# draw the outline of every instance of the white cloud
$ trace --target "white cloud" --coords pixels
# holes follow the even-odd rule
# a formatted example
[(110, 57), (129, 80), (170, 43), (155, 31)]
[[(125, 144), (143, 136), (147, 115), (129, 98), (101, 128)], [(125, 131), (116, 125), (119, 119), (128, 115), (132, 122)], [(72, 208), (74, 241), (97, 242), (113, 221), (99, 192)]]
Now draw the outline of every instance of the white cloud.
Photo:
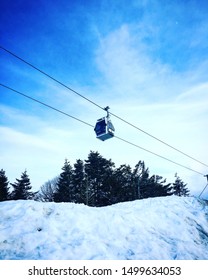
[[(0, 125), (0, 155), (1, 167), (5, 170), (8, 177), (11, 182), (20, 177), (21, 173), (26, 169), (27, 169), (34, 187), (37, 189), (46, 181), (53, 178), (59, 174), (65, 158), (71, 159), (75, 161), (77, 154), (76, 155), (79, 144), (81, 148), (83, 144), (80, 140), (84, 141), (86, 137), (76, 139), (80, 133), (80, 125), (76, 126), (77, 122), (64, 118), (63, 117), (63, 123), (56, 113), (55, 118), (47, 120), (42, 119), (40, 116), (35, 117), (28, 112), (26, 112), (5, 106), (0, 106), (0, 109), (3, 119), (6, 120), (4, 126)], [(86, 128), (82, 129), (85, 133)]]
[[(205, 148), (208, 135), (207, 129), (207, 84), (204, 80), (208, 68), (206, 63), (188, 71), (179, 73), (172, 70), (170, 65), (164, 64), (158, 60), (153, 60), (148, 54), (146, 47), (140, 37), (134, 36), (131, 27), (126, 24), (104, 37), (100, 35), (100, 45), (95, 57), (100, 73), (98, 85), (86, 88), (77, 87), (76, 90), (103, 106), (109, 105), (112, 112), (175, 147), (207, 163), (208, 154)], [(125, 163), (134, 165), (140, 160), (145, 160), (146, 164), (150, 169), (151, 174), (157, 174), (166, 177), (170, 180), (174, 180), (174, 175), (177, 171), (184, 181), (188, 183), (194, 192), (194, 184), (199, 182), (198, 175), (174, 165), (116, 139), (109, 140), (103, 143), (95, 138), (93, 129), (51, 111), (46, 112), (38, 105), (36, 113), (34, 109), (25, 113), (10, 107), (0, 107), (5, 123), (1, 129), (1, 137), (0, 142), (2, 167), (11, 174), (12, 178), (17, 177), (27, 168), (37, 187), (61, 171), (62, 164), (66, 156), (73, 164), (77, 158), (86, 159), (90, 150), (98, 150), (105, 158), (111, 158), (117, 165)], [(67, 93), (65, 89), (46, 81), (44, 91), (38, 89), (38, 98), (44, 92), (44, 101), (92, 124), (105, 113), (82, 99)], [(116, 135), (161, 155), (204, 173), (208, 173), (204, 167), (186, 158), (144, 134), (112, 117), (116, 130)], [(28, 108), (34, 108), (34, 103)]]
[(137, 103), (147, 103), (158, 102), (165, 99), (171, 99), (183, 89), (187, 86), (183, 78), (183, 84), (181, 84), (182, 77), (179, 76), (173, 72), (168, 64), (163, 64), (157, 59), (153, 60), (148, 53), (148, 47), (146, 47), (142, 41), (142, 36), (135, 37), (133, 33), (134, 28), (130, 28), (127, 24), (121, 27), (100, 40), (100, 48), (98, 49), (96, 58), (98, 67), (105, 79), (107, 89), (106, 96), (114, 98), (121, 99), (126, 101), (131, 100), (134, 105), (136, 99)]
[[(199, 65), (195, 68), (182, 72), (173, 71), (171, 66), (152, 59), (148, 54), (148, 50), (142, 42), (141, 38), (136, 38), (132, 33), (131, 27), (127, 25), (123, 25), (120, 29), (116, 30), (105, 37), (100, 39), (100, 47), (97, 53), (96, 59), (100, 70), (105, 80), (105, 86), (102, 87), (101, 95), (103, 95), (106, 101), (108, 98), (112, 112), (151, 134), (195, 158), (203, 162), (207, 163), (208, 153), (205, 148), (208, 135), (206, 128), (208, 126), (207, 113), (207, 86), (205, 75), (208, 69), (206, 61)], [(121, 122), (112, 117), (116, 128), (116, 134), (136, 144), (202, 173), (206, 173), (207, 168), (176, 152), (158, 142), (153, 139)], [(180, 176), (189, 183), (189, 187), (194, 191), (194, 183), (199, 179), (203, 185), (204, 178), (201, 176), (179, 167), (132, 147), (126, 147), (125, 153), (123, 157), (123, 162), (136, 164), (136, 159), (144, 159), (152, 171), (165, 176), (170, 177), (174, 180), (174, 173), (178, 171)], [(119, 159), (119, 152), (114, 149), (112, 157)]]

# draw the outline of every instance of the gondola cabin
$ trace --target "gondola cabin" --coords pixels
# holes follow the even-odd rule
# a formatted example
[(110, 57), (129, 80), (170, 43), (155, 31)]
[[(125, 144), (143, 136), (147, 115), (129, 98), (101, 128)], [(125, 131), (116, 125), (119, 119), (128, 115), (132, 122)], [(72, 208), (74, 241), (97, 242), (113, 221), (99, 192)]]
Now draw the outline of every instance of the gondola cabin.
[(104, 141), (113, 137), (115, 129), (112, 123), (107, 116), (97, 120), (94, 130), (96, 134), (96, 137), (101, 140)]

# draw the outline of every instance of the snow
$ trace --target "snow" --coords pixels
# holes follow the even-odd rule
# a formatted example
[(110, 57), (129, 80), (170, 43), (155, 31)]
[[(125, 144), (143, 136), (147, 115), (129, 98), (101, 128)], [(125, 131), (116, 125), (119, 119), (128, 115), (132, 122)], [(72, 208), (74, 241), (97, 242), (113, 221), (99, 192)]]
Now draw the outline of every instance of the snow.
[(0, 259), (9, 260), (125, 260), (171, 260), (175, 259), (180, 260), (208, 259), (208, 205), (206, 201), (191, 197), (181, 197), (171, 196), (169, 197), (152, 198), (130, 202), (121, 203), (110, 206), (98, 208), (93, 208), (82, 204), (64, 203), (47, 203), (21, 200), (0, 202)]

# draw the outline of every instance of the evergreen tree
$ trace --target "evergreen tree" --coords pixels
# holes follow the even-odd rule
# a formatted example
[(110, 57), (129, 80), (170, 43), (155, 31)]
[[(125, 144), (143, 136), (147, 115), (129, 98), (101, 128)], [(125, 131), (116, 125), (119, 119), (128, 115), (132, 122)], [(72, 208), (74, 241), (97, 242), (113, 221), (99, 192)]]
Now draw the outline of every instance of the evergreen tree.
[(34, 197), (34, 193), (29, 191), (32, 189), (32, 188), (29, 177), (26, 170), (22, 173), (21, 178), (22, 179), (16, 179), (16, 182), (14, 183), (10, 183), (14, 190), (12, 191), (11, 195), (11, 199), (13, 200), (17, 200), (21, 199), (26, 200), (31, 199)]
[[(73, 168), (66, 159), (62, 169), (63, 171), (60, 175), (57, 182), (53, 187), (51, 181), (46, 182), (44, 186), (41, 187), (39, 198), (44, 201), (48, 201), (63, 202), (85, 203), (86, 205), (98, 207), (120, 202), (129, 201), (151, 197), (164, 196), (175, 194), (179, 195), (187, 195), (187, 189), (184, 189), (178, 194), (178, 185), (180, 181), (179, 177), (173, 185), (167, 183), (161, 176), (155, 175), (150, 177), (148, 168), (146, 168), (144, 161), (139, 161), (133, 170), (133, 172), (129, 165), (124, 164), (115, 170), (115, 164), (110, 160), (108, 160), (103, 157), (97, 152), (90, 151), (87, 160), (83, 161), (79, 159), (74, 165)], [(172, 190), (174, 185), (174, 193)]]
[(8, 179), (5, 174), (5, 172), (2, 168), (0, 171), (0, 201), (10, 200), (9, 199), (9, 195), (10, 197), (9, 190), (9, 186), (8, 188), (9, 183)]
[(149, 177), (149, 172), (148, 168), (145, 167), (145, 165), (144, 161), (139, 161), (135, 168), (133, 172), (134, 181), (135, 189), (135, 199), (141, 199), (151, 197), (155, 197), (171, 195), (171, 184), (166, 184), (166, 179), (164, 179), (160, 176), (156, 175)]
[(116, 194), (117, 198), (117, 202), (121, 202), (134, 200), (135, 198), (135, 185), (133, 182), (133, 177), (131, 167), (128, 165), (123, 164), (120, 167), (115, 170), (114, 175), (115, 180), (114, 193)]
[(153, 175), (149, 180), (149, 184), (150, 188), (149, 190), (150, 192), (148, 197), (157, 197), (173, 195), (172, 194), (171, 190), (172, 188), (170, 183), (166, 184), (166, 179), (163, 179), (163, 177), (158, 175)]
[(75, 202), (78, 203), (85, 203), (85, 194), (86, 196), (85, 189), (84, 191), (86, 185), (85, 172), (85, 168), (84, 163), (83, 161), (79, 159), (79, 161), (78, 159), (74, 165), (73, 173), (72, 176), (73, 188), (75, 192)]
[(95, 193), (92, 187), (93, 186), (90, 186), (88, 178), (88, 175), (85, 174), (85, 177), (83, 182), (81, 188), (79, 195), (80, 195), (79, 198), (80, 202), (85, 204), (86, 205), (90, 206), (94, 205), (94, 199)]
[(92, 193), (93, 195), (92, 206), (99, 206), (108, 205), (110, 202), (110, 185), (109, 187), (108, 181), (112, 175), (113, 174), (113, 170), (114, 164), (111, 160), (108, 160), (104, 158), (97, 152), (93, 152), (91, 151), (89, 155), (87, 160), (85, 160), (85, 172), (88, 179), (88, 191), (90, 191), (92, 198)]
[(57, 202), (74, 202), (75, 198), (73, 185), (72, 178), (73, 173), (72, 168), (70, 164), (66, 158), (64, 165), (62, 169), (63, 171), (60, 175), (57, 184), (57, 189), (54, 195), (54, 201)]
[(189, 196), (189, 191), (187, 187), (186, 189), (186, 185), (188, 184), (184, 184), (184, 182), (180, 179), (179, 175), (178, 177), (176, 172), (175, 177), (175, 182), (173, 184), (172, 189), (172, 191), (173, 189), (172, 194), (179, 196)]

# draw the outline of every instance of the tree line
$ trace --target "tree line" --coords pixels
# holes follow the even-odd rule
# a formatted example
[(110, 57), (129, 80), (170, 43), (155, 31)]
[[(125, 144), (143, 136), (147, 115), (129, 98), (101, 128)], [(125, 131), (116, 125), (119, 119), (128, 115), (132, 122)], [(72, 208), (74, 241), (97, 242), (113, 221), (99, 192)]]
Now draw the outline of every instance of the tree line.
[[(97, 207), (110, 205), (121, 202), (130, 201), (152, 197), (168, 196), (172, 195), (183, 196), (189, 196), (189, 191), (185, 184), (176, 173), (174, 183), (167, 183), (163, 177), (158, 175), (150, 175), (149, 169), (145, 165), (144, 161), (139, 161), (132, 170), (131, 165), (122, 164), (117, 169), (111, 159), (106, 159), (97, 152), (91, 151), (85, 161), (78, 159), (73, 165), (66, 159), (63, 166), (60, 175), (42, 185), (38, 192), (32, 192), (32, 188), (29, 176), (26, 170), (22, 173), (21, 178), (16, 180), (14, 183), (9, 183), (4, 170), (0, 169), (0, 201), (11, 200), (17, 200), (21, 199), (26, 200), (31, 199), (46, 202), (64, 202), (83, 203), (87, 205)], [(9, 190), (12, 185), (12, 191)]]

